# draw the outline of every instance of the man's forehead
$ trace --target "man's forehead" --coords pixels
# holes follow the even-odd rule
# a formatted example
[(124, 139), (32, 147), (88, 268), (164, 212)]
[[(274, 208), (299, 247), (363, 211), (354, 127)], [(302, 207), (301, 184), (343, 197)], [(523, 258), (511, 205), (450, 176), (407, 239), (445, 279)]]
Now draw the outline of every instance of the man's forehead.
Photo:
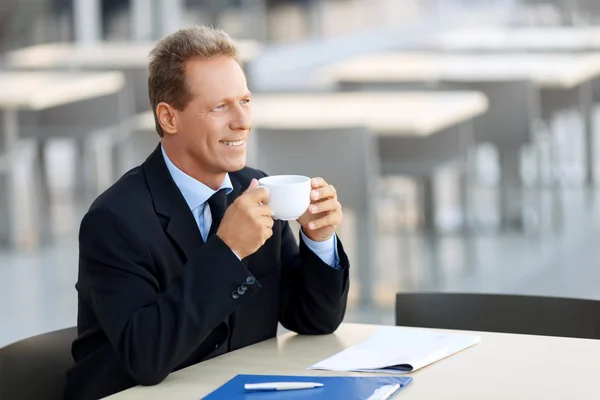
[(189, 60), (186, 64), (186, 77), (191, 90), (193, 94), (212, 99), (232, 98), (244, 96), (248, 91), (245, 75), (241, 68), (234, 59), (227, 57), (207, 59), (195, 59)]
[(194, 58), (186, 61), (186, 76), (191, 80), (213, 81), (220, 78), (229, 80), (234, 79), (241, 80), (239, 79), (245, 80), (245, 76), (243, 71), (239, 64), (232, 58), (223, 56), (207, 59)]

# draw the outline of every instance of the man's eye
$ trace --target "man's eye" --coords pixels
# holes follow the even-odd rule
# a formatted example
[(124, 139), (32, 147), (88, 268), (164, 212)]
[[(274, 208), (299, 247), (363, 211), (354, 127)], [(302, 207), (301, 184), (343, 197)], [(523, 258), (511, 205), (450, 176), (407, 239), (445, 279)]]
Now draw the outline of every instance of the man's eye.
[(239, 102), (243, 105), (245, 105), (249, 103), (250, 101), (250, 99), (244, 99)]

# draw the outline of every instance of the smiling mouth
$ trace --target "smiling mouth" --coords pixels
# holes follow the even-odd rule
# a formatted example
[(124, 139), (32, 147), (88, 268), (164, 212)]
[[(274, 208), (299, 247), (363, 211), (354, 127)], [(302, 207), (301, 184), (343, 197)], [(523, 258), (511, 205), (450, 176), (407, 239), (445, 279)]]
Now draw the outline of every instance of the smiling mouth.
[(240, 146), (244, 144), (244, 140), (239, 140), (237, 141), (220, 141), (220, 143), (222, 143), (230, 147), (236, 147)]

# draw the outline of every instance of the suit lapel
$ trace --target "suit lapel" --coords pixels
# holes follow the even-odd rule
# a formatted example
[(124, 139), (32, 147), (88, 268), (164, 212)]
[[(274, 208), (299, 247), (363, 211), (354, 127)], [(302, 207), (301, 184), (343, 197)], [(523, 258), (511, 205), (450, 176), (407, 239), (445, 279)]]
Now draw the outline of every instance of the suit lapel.
[(185, 255), (186, 260), (190, 258), (193, 252), (199, 248), (203, 243), (202, 238), (194, 217), (184, 198), (171, 176), (164, 161), (159, 143), (158, 146), (143, 164), (143, 169), (148, 187), (152, 196), (156, 213), (166, 218), (166, 233)]
[(237, 179), (237, 177), (235, 173), (230, 173), (229, 176), (231, 181), (232, 187), (232, 191), (228, 194), (227, 198), (228, 206), (229, 206), (234, 202), (236, 198), (240, 196), (244, 190), (244, 189), (241, 182)]
[(185, 255), (186, 259), (190, 259), (192, 253), (200, 247), (204, 243), (196, 223), (193, 216), (190, 211), (189, 215), (183, 215), (179, 213), (175, 215), (171, 216), (166, 228), (166, 232), (169, 236), (180, 248)]

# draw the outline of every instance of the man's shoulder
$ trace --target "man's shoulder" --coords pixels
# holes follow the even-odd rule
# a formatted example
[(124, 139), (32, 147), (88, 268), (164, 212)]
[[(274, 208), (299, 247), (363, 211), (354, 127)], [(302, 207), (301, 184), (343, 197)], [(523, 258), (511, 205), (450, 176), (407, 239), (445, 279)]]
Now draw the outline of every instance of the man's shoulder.
[(142, 212), (146, 209), (152, 210), (152, 201), (141, 166), (138, 166), (125, 173), (122, 177), (97, 197), (90, 207), (88, 212), (97, 212), (103, 210), (110, 211), (121, 216), (126, 219), (129, 216)]

